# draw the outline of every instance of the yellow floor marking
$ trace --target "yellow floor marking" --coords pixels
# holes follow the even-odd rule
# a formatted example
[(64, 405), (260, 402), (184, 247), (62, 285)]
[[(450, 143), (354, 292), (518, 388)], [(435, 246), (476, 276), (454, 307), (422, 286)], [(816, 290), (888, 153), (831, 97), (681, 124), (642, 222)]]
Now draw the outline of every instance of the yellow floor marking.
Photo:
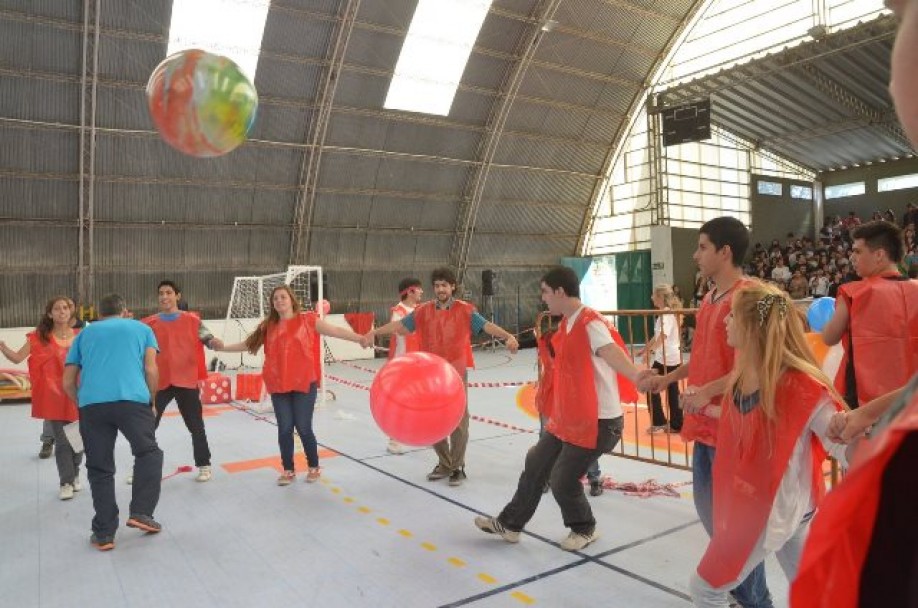
[(350, 497), (344, 497), (343, 500), (345, 503), (349, 503), (349, 504), (354, 502), (354, 498)]
[(330, 483), (330, 479), (326, 478), (320, 478), (320, 481), (321, 483), (326, 485)]
[(341, 488), (337, 487), (333, 487), (332, 489), (331, 487), (331, 491), (336, 494), (340, 494), (341, 492)]
[(428, 542), (421, 542), (421, 547), (429, 551), (436, 551), (437, 549), (438, 548), (434, 545)]
[(371, 509), (367, 507), (363, 506), (359, 507), (358, 506), (358, 511), (362, 513), (367, 514), (371, 512)]
[(402, 535), (404, 537), (409, 538), (413, 536), (413, 534), (409, 531), (404, 529), (400, 529), (399, 531), (398, 529), (398, 534)]
[(477, 576), (480, 580), (488, 584), (497, 584), (497, 579), (485, 573), (479, 573)]
[(452, 557), (447, 560), (451, 565), (458, 567), (462, 567), (466, 566), (466, 562), (465, 562), (459, 558), (455, 557)]
[(531, 605), (535, 603), (535, 600), (531, 597), (520, 591), (516, 591), (510, 594), (513, 598), (527, 605)]
[(390, 521), (385, 518), (381, 517), (376, 519), (377, 522), (382, 525), (389, 525)]

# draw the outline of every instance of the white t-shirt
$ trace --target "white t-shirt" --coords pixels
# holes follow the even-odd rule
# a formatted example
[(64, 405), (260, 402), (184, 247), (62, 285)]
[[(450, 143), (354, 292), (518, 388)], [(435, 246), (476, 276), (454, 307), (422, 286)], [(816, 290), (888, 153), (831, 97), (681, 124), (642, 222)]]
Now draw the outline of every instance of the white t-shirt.
[[(595, 320), (587, 324), (586, 328), (590, 343), (594, 381), (599, 411), (598, 419), (607, 419), (616, 418), (623, 415), (619, 394), (616, 372), (608, 366), (604, 360), (595, 354), (602, 348), (614, 342), (607, 326), (601, 320)], [(566, 327), (570, 328), (576, 320), (584, 307), (582, 306), (566, 320)]]
[[(392, 314), (390, 321), (400, 320), (405, 317), (413, 311), (415, 307), (410, 307), (403, 302), (399, 302)], [(399, 356), (405, 354), (407, 346), (406, 345), (406, 336), (397, 333), (393, 334), (394, 340), (395, 356)]]
[(675, 366), (681, 364), (680, 351), (680, 338), (678, 325), (675, 314), (663, 314), (656, 318), (654, 326), (654, 336), (665, 336), (664, 340), (652, 351), (653, 361), (660, 363), (666, 366)]
[(771, 275), (772, 279), (776, 281), (781, 281), (785, 282), (789, 281), (792, 275), (788, 267), (784, 266), (777, 266), (772, 270)]

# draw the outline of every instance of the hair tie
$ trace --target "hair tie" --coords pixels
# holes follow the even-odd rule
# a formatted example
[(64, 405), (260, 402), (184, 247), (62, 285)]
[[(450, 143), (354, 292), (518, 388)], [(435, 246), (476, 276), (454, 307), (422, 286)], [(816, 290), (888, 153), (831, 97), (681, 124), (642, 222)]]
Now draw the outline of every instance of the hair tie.
[(787, 317), (787, 301), (782, 295), (776, 294), (768, 294), (756, 303), (760, 326), (764, 326), (770, 312), (776, 301), (778, 304), (778, 313), (781, 320)]

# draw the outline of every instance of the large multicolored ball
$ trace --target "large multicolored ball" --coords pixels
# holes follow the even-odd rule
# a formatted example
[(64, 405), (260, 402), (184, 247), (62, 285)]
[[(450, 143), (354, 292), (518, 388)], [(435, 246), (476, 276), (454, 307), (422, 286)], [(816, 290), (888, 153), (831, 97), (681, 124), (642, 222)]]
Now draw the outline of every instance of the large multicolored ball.
[(456, 369), (440, 356), (424, 352), (413, 352), (394, 358), (381, 369), (374, 379), (370, 393), (371, 412), (380, 429), (391, 438), (408, 445), (419, 446), (429, 446), (449, 436), (456, 428), (464, 415), (466, 407), (465, 384)]
[(147, 84), (146, 92), (151, 116), (161, 136), (169, 145), (186, 154), (201, 158), (221, 156), (228, 153), (243, 143), (255, 120), (258, 104), (257, 92), (251, 82), (231, 59), (196, 49), (190, 49), (170, 55), (155, 68)]

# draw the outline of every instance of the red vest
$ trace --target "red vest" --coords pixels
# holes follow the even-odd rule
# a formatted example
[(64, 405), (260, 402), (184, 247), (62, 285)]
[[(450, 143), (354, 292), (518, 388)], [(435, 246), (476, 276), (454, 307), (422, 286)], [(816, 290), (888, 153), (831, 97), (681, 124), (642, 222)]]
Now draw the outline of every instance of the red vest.
[(905, 385), (914, 373), (918, 372), (918, 280), (896, 280), (900, 275), (891, 273), (841, 285), (837, 296), (844, 299), (849, 311), (850, 340), (847, 332), (842, 336), (845, 354), (836, 377), (836, 388), (845, 395), (848, 358), (853, 349), (858, 404), (863, 404)]
[[(49, 343), (43, 343), (36, 330), (26, 335), (30, 346), (30, 354), (28, 360), (29, 377), (31, 384), (32, 417), (47, 420), (72, 422), (79, 418), (78, 407), (64, 392), (62, 382), (65, 361), (69, 348), (58, 344), (51, 335)], [(80, 330), (74, 329), (74, 336)]]
[(918, 391), (913, 391), (905, 408), (881, 431), (858, 445), (848, 473), (839, 485), (829, 493), (812, 522), (798, 572), (791, 589), (790, 599), (792, 608), (856, 608), (858, 604), (862, 568), (871, 542), (878, 509), (884, 472), (887, 464), (896, 453), (900, 445), (909, 434), (918, 432)]
[(152, 328), (158, 344), (157, 364), (159, 371), (158, 391), (171, 386), (185, 388), (197, 388), (199, 381), (205, 379), (207, 374), (203, 348), (198, 333), (201, 321), (196, 315), (179, 310), (177, 318), (171, 321), (163, 320), (159, 314), (147, 317), (141, 320)]
[[(717, 302), (713, 301), (714, 290), (706, 295), (696, 317), (696, 326), (689, 365), (688, 385), (699, 387), (725, 376), (732, 370), (735, 356), (734, 350), (728, 345), (724, 320), (731, 309), (733, 295), (736, 290), (751, 283), (750, 279), (742, 278), (729, 290), (721, 295)], [(686, 441), (697, 441), (714, 447), (717, 442), (718, 419), (701, 414), (691, 414), (685, 413), (681, 436)], [(722, 396), (718, 395), (711, 398), (711, 403), (719, 404)]]
[(569, 328), (567, 317), (560, 324), (552, 339), (555, 356), (553, 371), (553, 385), (563, 389), (552, 391), (550, 417), (546, 429), (562, 441), (588, 449), (595, 449), (597, 440), (599, 407), (592, 361), (592, 351), (586, 326), (595, 319), (608, 326), (600, 314), (585, 306)]
[[(736, 579), (767, 524), (777, 492), (795, 446), (817, 405), (827, 389), (813, 378), (798, 371), (784, 372), (779, 382), (775, 397), (777, 419), (770, 425), (760, 405), (744, 416), (734, 404), (731, 395), (724, 399), (713, 470), (713, 536), (698, 568), (699, 575), (716, 588)], [(826, 453), (818, 437), (810, 432), (811, 452), (811, 487), (813, 503), (817, 505), (826, 492), (822, 475), (822, 466)]]
[(416, 330), (420, 332), (420, 350), (441, 356), (453, 365), (464, 379), (469, 367), (474, 367), (471, 350), (471, 318), (474, 308), (471, 304), (460, 300), (454, 300), (449, 309), (437, 309), (435, 301), (424, 302), (416, 307), (413, 314)]
[(283, 320), (279, 323), (268, 326), (264, 345), (264, 364), (262, 373), (267, 393), (309, 392), (312, 383), (318, 381), (316, 347), (319, 342), (316, 327), (317, 314), (313, 312), (303, 312), (288, 320)]
[[(421, 341), (420, 336), (420, 332), (416, 330), (410, 334), (406, 335), (402, 335), (392, 334), (388, 356), (390, 360), (394, 358), (396, 350), (395, 345), (398, 339), (405, 339), (405, 353), (414, 352), (420, 350)], [(391, 308), (392, 320), (398, 320), (410, 314), (412, 310), (400, 303)]]

